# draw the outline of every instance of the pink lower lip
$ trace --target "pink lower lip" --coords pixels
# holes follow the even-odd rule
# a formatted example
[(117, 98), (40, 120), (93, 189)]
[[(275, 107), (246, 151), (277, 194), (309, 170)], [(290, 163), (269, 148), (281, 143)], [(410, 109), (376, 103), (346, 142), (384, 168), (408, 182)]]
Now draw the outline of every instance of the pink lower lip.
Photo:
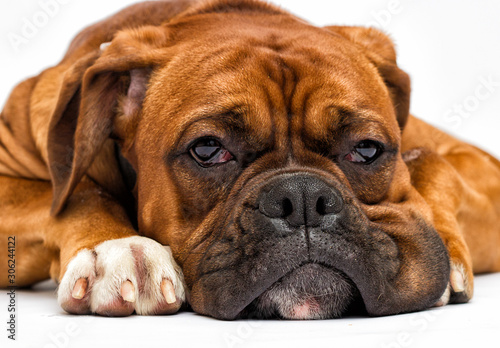
[(298, 305), (293, 308), (292, 318), (295, 319), (310, 319), (318, 308), (318, 304), (316, 300), (314, 299), (307, 299), (307, 300), (302, 303), (303, 304)]

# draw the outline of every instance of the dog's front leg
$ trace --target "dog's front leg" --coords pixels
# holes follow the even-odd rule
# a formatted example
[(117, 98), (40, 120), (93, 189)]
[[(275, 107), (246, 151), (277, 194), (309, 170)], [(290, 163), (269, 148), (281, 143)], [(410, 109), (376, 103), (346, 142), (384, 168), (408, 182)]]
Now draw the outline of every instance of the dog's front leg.
[[(23, 286), (32, 284), (50, 276), (59, 282), (58, 301), (67, 312), (78, 314), (93, 313), (112, 316), (133, 314), (164, 314), (176, 312), (185, 299), (183, 275), (173, 258), (170, 249), (149, 238), (139, 236), (132, 226), (122, 206), (95, 184), (85, 180), (79, 184), (63, 213), (55, 217), (49, 216), (52, 197), (51, 183), (4, 177), (0, 177), (0, 203), (3, 208), (0, 212), (0, 230), (2, 249), (9, 236), (15, 237), (17, 245), (16, 252), (17, 264), (16, 285)], [(1, 287), (7, 285), (2, 277)]]
[[(443, 157), (428, 149), (419, 148), (407, 152), (403, 155), (412, 177), (412, 183), (430, 207), (433, 213), (434, 226), (447, 248), (450, 260), (450, 281), (446, 291), (436, 305), (445, 305), (449, 303), (460, 303), (469, 301), (473, 295), (473, 261), (464, 234), (464, 226), (460, 223), (459, 218), (462, 209), (469, 206), (468, 201), (471, 196), (458, 171)], [(484, 217), (487, 221), (490, 214), (486, 211), (482, 211)]]

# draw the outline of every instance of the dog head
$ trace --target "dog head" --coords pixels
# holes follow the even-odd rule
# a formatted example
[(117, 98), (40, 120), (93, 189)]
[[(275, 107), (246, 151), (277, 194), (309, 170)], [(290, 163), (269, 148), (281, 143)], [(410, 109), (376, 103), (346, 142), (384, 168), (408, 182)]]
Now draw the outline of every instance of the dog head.
[[(432, 225), (431, 211), (410, 183), (410, 175), (400, 153), (401, 131), (408, 117), (410, 84), (408, 76), (398, 68), (392, 42), (378, 30), (353, 27), (315, 27), (272, 6), (254, 1), (217, 1), (189, 10), (163, 25), (120, 31), (105, 50), (90, 57), (81, 70), (81, 84), (69, 81), (74, 93), (65, 93), (52, 120), (50, 158), (55, 191), (53, 211), (58, 213), (82, 176), (109, 169), (96, 169), (97, 159), (113, 140), (138, 176), (134, 190), (139, 232), (171, 247), (183, 270), (190, 293), (190, 303), (197, 312), (226, 319), (248, 316), (296, 318), (324, 318), (342, 316), (353, 304), (363, 303), (369, 315), (384, 315), (427, 308), (436, 302), (446, 287), (449, 274), (447, 252)], [(67, 147), (71, 148), (71, 170), (60, 171)]]

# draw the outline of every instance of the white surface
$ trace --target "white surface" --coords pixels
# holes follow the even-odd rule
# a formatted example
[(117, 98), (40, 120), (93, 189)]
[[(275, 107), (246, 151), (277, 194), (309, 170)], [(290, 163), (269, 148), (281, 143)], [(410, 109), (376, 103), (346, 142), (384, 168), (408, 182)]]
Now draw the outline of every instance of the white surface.
[[(187, 312), (170, 316), (148, 317), (134, 316), (123, 318), (109, 318), (90, 316), (74, 316), (66, 314), (57, 304), (54, 284), (46, 282), (35, 291), (16, 291), (19, 318), (18, 325), (18, 340), (14, 343), (8, 341), (4, 331), (0, 340), (0, 347), (46, 348), (65, 347), (214, 347), (222, 348), (242, 347), (336, 347), (363, 348), (374, 347), (387, 348), (410, 347), (479, 347), (483, 348), (498, 347), (500, 340), (500, 273), (476, 277), (475, 297), (471, 303), (435, 308), (422, 312), (377, 318), (351, 318), (315, 321), (221, 321)], [(0, 296), (0, 308), (7, 308), (6, 296)], [(3, 311), (2, 323), (6, 317)]]
[[(328, 346), (335, 347), (498, 347), (500, 343), (500, 274), (477, 277), (475, 298), (470, 304), (449, 306), (424, 312), (381, 318), (354, 318), (313, 322), (283, 321), (223, 322), (188, 313), (167, 317), (138, 317), (120, 318), (80, 317), (67, 315), (57, 306), (54, 290), (18, 291), (18, 341), (14, 344), (6, 339), (7, 295), (0, 295), (0, 347), (114, 347), (123, 342), (125, 346), (178, 347), (200, 346), (229, 347), (271, 346), (302, 347)], [(317, 25), (332, 24), (375, 25), (390, 33), (398, 47), (400, 65), (411, 75), (413, 83), (412, 113), (436, 125), (476, 144), (500, 157), (500, 148), (497, 144), (500, 127), (500, 1), (448, 0), (354, 0), (350, 1), (302, 0), (274, 0)], [(5, 102), (12, 87), (21, 80), (57, 63), (73, 36), (84, 27), (134, 2), (130, 0), (56, 0), (64, 4), (53, 10), (30, 37), (16, 49), (8, 40), (13, 34), (20, 35), (26, 21), (43, 20), (43, 4), (51, 0), (25, 0), (21, 1), (1, 1), (0, 9), (0, 107)], [(447, 119), (445, 115), (457, 105), (471, 109), (467, 116), (453, 114)], [(481, 81), (489, 78), (495, 82), (488, 94)]]

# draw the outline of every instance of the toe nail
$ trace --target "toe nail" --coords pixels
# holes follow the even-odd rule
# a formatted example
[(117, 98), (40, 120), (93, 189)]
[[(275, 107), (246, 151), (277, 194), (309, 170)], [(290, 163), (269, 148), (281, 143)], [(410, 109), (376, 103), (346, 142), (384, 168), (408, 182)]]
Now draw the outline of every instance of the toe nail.
[(135, 302), (135, 290), (133, 284), (129, 281), (128, 280), (124, 282), (121, 287), (121, 295), (124, 300), (128, 302)]
[(82, 299), (85, 295), (87, 288), (88, 284), (87, 279), (83, 278), (79, 278), (76, 282), (72, 292), (72, 296), (73, 298), (78, 300)]
[(452, 270), (450, 277), (452, 287), (455, 292), (463, 292), (465, 289), (464, 280), (463, 276), (461, 272), (457, 270)]
[(171, 281), (164, 278), (161, 284), (161, 289), (166, 301), (168, 304), (172, 304), (176, 302), (175, 290)]

